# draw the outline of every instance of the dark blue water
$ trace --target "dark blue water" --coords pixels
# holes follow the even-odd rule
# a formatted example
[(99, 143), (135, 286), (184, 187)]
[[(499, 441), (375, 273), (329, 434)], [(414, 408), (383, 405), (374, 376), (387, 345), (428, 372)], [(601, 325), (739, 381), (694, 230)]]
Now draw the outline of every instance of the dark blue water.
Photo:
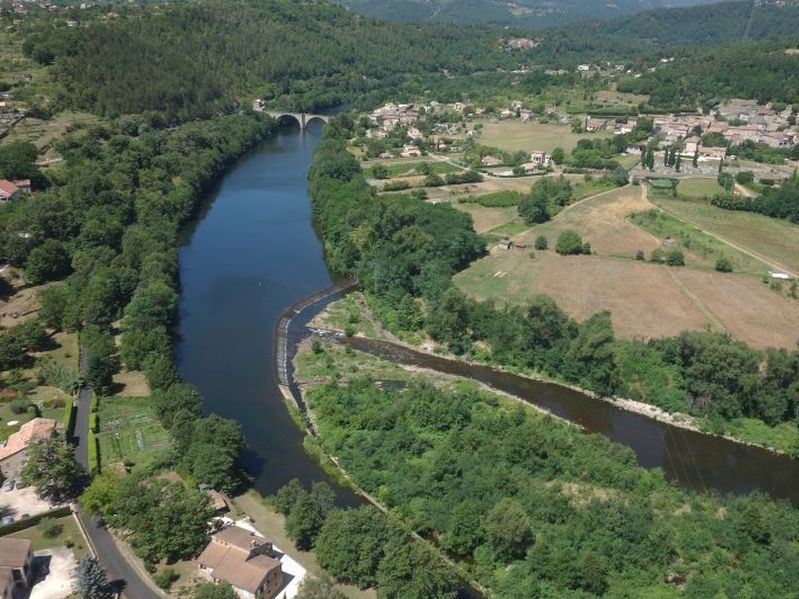
[(312, 227), (307, 185), (307, 173), (313, 151), (320, 138), (321, 126), (314, 124), (301, 134), (298, 129), (284, 128), (277, 135), (240, 160), (210, 194), (207, 210), (198, 220), (180, 249), (180, 282), (178, 368), (184, 380), (195, 385), (204, 397), (206, 410), (239, 421), (248, 443), (244, 463), (260, 493), (271, 493), (293, 477), (306, 481), (328, 480), (322, 469), (303, 451), (301, 431), (292, 423), (274, 379), (273, 328), (282, 310), (300, 298), (331, 285), (331, 277), (326, 268), (321, 244)]

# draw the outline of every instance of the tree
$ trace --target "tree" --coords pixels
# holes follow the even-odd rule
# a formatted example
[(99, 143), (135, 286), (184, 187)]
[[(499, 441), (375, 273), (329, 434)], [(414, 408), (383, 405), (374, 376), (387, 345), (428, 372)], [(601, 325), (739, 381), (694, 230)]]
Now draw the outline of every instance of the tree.
[(685, 266), (684, 254), (681, 250), (675, 249), (676, 250), (671, 250), (666, 254), (665, 261), (668, 266)]
[(315, 541), (314, 550), (321, 565), (338, 579), (355, 584), (361, 588), (376, 586), (378, 569), (391, 533), (387, 517), (369, 505), (357, 509), (341, 510), (332, 510), (328, 515)]
[(91, 515), (110, 514), (113, 508), (119, 486), (119, 482), (117, 478), (108, 474), (99, 474), (93, 478), (91, 483), (80, 496), (80, 502), (86, 512)]
[(378, 164), (372, 167), (372, 173), (375, 179), (381, 180), (388, 179), (390, 175), (387, 166), (380, 164)]
[(346, 599), (345, 595), (334, 588), (333, 583), (326, 578), (307, 574), (300, 585), (296, 599)]
[(408, 598), (443, 599), (453, 599), (456, 595), (457, 581), (451, 569), (427, 547), (421, 543), (403, 538), (397, 538), (388, 544), (385, 556), (379, 567), (378, 584), (381, 599), (404, 599)]
[(548, 250), (548, 241), (545, 235), (539, 235), (535, 241), (534, 246), (536, 250)]
[(551, 157), (553, 163), (557, 165), (561, 165), (565, 160), (565, 153), (563, 149), (559, 147), (557, 147), (552, 150)]
[(481, 513), (473, 503), (467, 502), (462, 502), (455, 507), (450, 515), (447, 530), (441, 541), (442, 546), (450, 553), (462, 557), (470, 557), (475, 549), (480, 543), (482, 539), (480, 525)]
[(78, 591), (82, 599), (111, 599), (115, 594), (111, 589), (108, 583), (106, 570), (102, 567), (97, 559), (88, 553), (79, 558), (77, 569), (77, 583)]
[(222, 583), (208, 583), (201, 584), (194, 593), (194, 599), (237, 599), (237, 596), (230, 584)]
[(25, 266), (25, 274), (30, 282), (37, 285), (47, 281), (59, 279), (69, 274), (71, 270), (69, 254), (63, 243), (55, 239), (47, 239), (40, 245), (31, 250)]
[(310, 491), (300, 495), (287, 517), (285, 526), (289, 536), (301, 550), (308, 550), (312, 548), (329, 512), (334, 505), (335, 495), (331, 488), (326, 483), (314, 483)]
[(533, 534), (529, 519), (522, 506), (515, 499), (503, 498), (496, 503), (486, 516), (483, 525), (483, 529), (487, 540), (498, 557), (506, 562), (523, 557), (534, 540)]
[(558, 254), (565, 255), (578, 255), (583, 253), (583, 241), (579, 234), (574, 230), (569, 229), (560, 233), (557, 240), (555, 249)]
[(719, 272), (733, 272), (733, 266), (732, 262), (728, 257), (724, 256), (720, 256), (716, 261), (715, 266), (715, 270)]
[(299, 498), (305, 491), (299, 479), (293, 479), (278, 489), (273, 502), (275, 509), (280, 513), (287, 516), (291, 511)]
[(80, 466), (74, 459), (74, 449), (60, 437), (52, 436), (44, 439), (30, 446), (28, 450), (28, 458), (20, 476), (28, 483), (35, 487), (37, 493), (41, 498), (49, 500), (55, 503), (62, 503), (75, 497), (80, 487), (84, 474)]

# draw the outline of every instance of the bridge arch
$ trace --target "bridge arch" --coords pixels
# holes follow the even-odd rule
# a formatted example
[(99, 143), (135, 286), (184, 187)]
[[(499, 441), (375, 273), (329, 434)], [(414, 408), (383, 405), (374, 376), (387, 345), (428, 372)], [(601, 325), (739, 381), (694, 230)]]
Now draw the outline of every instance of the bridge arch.
[(329, 121), (329, 117), (324, 115), (312, 114), (305, 114), (305, 126), (306, 126), (313, 121), (317, 121), (321, 122), (325, 124)]
[(311, 121), (316, 120), (326, 123), (329, 121), (329, 116), (325, 115), (306, 113), (285, 112), (279, 111), (263, 111), (277, 121), (283, 119), (287, 119), (296, 121), (300, 127), (303, 131)]

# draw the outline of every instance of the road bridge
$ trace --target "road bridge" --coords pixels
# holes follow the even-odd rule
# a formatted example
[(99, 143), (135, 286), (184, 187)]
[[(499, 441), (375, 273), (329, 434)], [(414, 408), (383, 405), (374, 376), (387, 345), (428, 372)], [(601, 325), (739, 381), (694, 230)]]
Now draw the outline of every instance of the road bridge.
[(261, 100), (255, 100), (253, 104), (253, 110), (267, 114), (276, 120), (285, 119), (294, 119), (299, 125), (301, 130), (304, 130), (311, 121), (318, 120), (327, 123), (331, 116), (311, 113), (283, 111), (266, 110)]

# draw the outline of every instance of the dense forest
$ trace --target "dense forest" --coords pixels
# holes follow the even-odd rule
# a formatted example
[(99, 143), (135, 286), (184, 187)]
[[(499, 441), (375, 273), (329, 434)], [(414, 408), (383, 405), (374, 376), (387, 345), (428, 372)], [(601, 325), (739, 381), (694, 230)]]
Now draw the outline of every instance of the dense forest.
[[(355, 274), (364, 290), (372, 297), (379, 317), (389, 328), (398, 331), (424, 331), (456, 353), (492, 363), (519, 368), (575, 383), (604, 395), (620, 395), (675, 410), (706, 416), (721, 423), (743, 416), (759, 419), (771, 425), (798, 419), (797, 387), (799, 379), (799, 352), (780, 350), (757, 351), (726, 335), (703, 332), (686, 332), (677, 337), (644, 342), (616, 340), (609, 313), (601, 312), (583, 322), (574, 321), (546, 296), (533, 297), (526, 306), (498, 308), (495, 304), (470, 300), (453, 286), (449, 277), (482, 252), (481, 240), (472, 233), (469, 218), (447, 206), (431, 205), (410, 196), (380, 197), (366, 184), (356, 160), (345, 148), (352, 123), (344, 118), (328, 126), (314, 157), (310, 175), (314, 217), (324, 239), (328, 261), (334, 269)], [(533, 196), (521, 206), (527, 219), (541, 203)]]
[[(637, 465), (632, 452), (598, 435), (586, 435), (569, 426), (497, 397), (466, 388), (441, 389), (419, 380), (404, 389), (383, 389), (371, 380), (360, 377), (345, 384), (330, 382), (308, 392), (325, 452), (337, 457), (356, 482), (390, 508), (392, 516), (438, 545), (499, 597), (723, 597), (790, 597), (796, 588), (799, 545), (797, 512), (786, 503), (776, 503), (759, 496), (720, 499), (689, 494), (667, 485), (659, 471), (647, 471)], [(364, 508), (361, 512), (339, 513), (328, 517), (314, 541), (320, 561), (335, 575), (365, 587), (386, 571), (383, 540), (391, 537), (388, 521)], [(380, 594), (386, 597), (451, 597), (445, 587), (433, 595)]]
[(356, 16), (343, 9), (327, 3), (304, 4), (282, 0), (205, 1), (134, 9), (115, 20), (92, 20), (90, 28), (53, 28), (47, 19), (29, 28), (24, 51), (43, 64), (53, 64), (53, 73), (61, 88), (57, 105), (111, 115), (158, 110), (182, 119), (208, 115), (234, 107), (237, 98), (250, 93), (278, 102), (282, 109), (316, 110), (375, 93), (381, 98), (410, 74), (438, 73), (444, 70), (456, 74), (516, 65), (519, 57), (502, 49), (499, 30), (441, 25), (418, 27), (401, 26)]
[(622, 0), (611, 3), (600, 0), (561, 0), (555, 3), (547, 0), (435, 0), (429, 1), (407, 0), (335, 0), (339, 3), (361, 13), (396, 21), (418, 21), (455, 22), (464, 24), (485, 23), (530, 28), (541, 28), (564, 23), (571, 23), (593, 19), (605, 19), (634, 13), (662, 6), (687, 6), (713, 0)]

